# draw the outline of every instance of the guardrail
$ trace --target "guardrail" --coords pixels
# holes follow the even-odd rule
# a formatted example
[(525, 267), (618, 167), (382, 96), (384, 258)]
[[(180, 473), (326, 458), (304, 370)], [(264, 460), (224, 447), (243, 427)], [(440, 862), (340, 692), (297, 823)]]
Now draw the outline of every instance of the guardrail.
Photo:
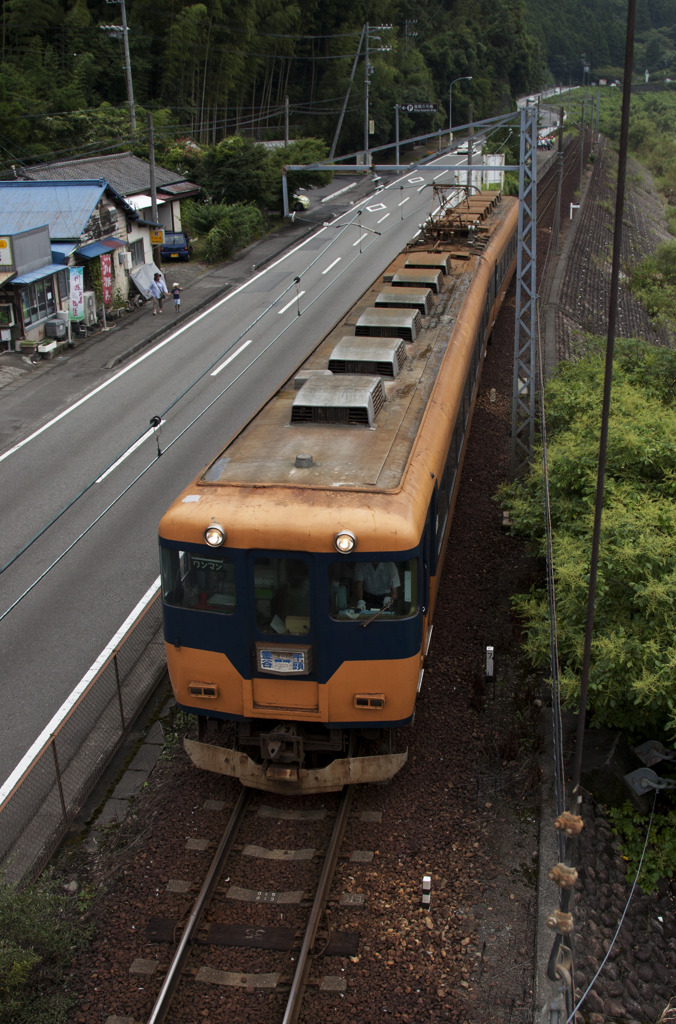
[(35, 878), (48, 862), (78, 811), (109, 763), (135, 718), (155, 688), (166, 668), (163, 646), (159, 581), (155, 581), (89, 671), (70, 695), (0, 790), (0, 868), (6, 881), (16, 883)]

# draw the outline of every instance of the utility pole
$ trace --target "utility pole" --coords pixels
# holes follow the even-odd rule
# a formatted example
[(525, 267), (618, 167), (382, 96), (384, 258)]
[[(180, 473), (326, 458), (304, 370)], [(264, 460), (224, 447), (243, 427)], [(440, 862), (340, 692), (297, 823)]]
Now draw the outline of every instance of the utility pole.
[[(152, 218), (154, 225), (158, 225), (158, 211), (155, 172), (154, 145), (154, 130), (152, 114), (149, 110), (147, 117), (148, 117), (148, 141), (151, 203)], [(160, 246), (153, 246), (153, 261), (157, 267), (161, 264)]]
[(580, 153), (579, 172), (578, 189), (582, 189), (582, 182), (584, 163), (584, 143), (585, 121), (585, 99), (583, 96), (581, 99), (580, 136)]
[[(369, 36), (370, 26), (366, 22), (365, 29), (365, 112), (364, 137), (364, 160), (366, 167), (370, 166), (369, 145), (370, 124), (369, 109), (369, 87), (370, 75), (373, 69), (370, 64), (369, 55)], [(392, 25), (382, 25), (374, 27), (379, 30), (392, 29)], [(376, 47), (376, 51), (381, 52), (388, 51), (392, 49), (391, 47)], [(372, 36), (375, 41), (380, 41), (380, 36)]]
[(404, 54), (406, 55), (408, 51), (408, 39), (417, 37), (418, 32), (414, 30), (409, 30), (409, 25), (413, 26), (417, 25), (417, 19), (407, 20), (404, 23)]
[(107, 3), (119, 3), (121, 6), (122, 25), (101, 25), (100, 28), (108, 33), (111, 37), (119, 39), (122, 36), (125, 58), (125, 73), (131, 125), (132, 137), (136, 130), (136, 120), (131, 69), (128, 36), (128, 31), (125, 0), (106, 0)]
[(556, 208), (554, 218), (552, 238), (552, 251), (555, 256), (558, 255), (559, 229), (561, 210), (564, 153), (563, 152), (564, 122), (564, 109), (561, 105), (559, 112), (558, 139), (557, 168), (557, 187)]
[(361, 53), (361, 48), (365, 33), (365, 25), (362, 29), (353, 64), (350, 79), (336, 129), (333, 141), (329, 155), (329, 159), (333, 160), (339, 135), (342, 125), (352, 85), (354, 78), (359, 57)]
[(365, 29), (365, 108), (364, 139), (364, 163), (368, 168), (369, 162), (369, 85), (370, 73), (369, 48), (369, 24), (366, 22)]

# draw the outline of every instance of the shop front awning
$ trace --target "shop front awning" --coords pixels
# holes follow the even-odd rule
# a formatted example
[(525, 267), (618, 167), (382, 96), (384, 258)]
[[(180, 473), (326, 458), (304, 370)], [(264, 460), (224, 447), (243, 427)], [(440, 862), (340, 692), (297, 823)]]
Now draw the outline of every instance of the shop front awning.
[(76, 250), (76, 242), (51, 242), (50, 246), (53, 259), (58, 262), (62, 262), (64, 265), (68, 263), (68, 258)]
[(65, 270), (64, 264), (53, 263), (13, 278), (9, 283), (13, 285), (21, 285), (28, 284), (46, 277), (54, 275)]
[(110, 237), (87, 245), (77, 249), (75, 255), (87, 259), (92, 259), (112, 251), (119, 248), (123, 247), (127, 244), (116, 237)]
[[(140, 194), (131, 195), (126, 197), (126, 202), (137, 211), (147, 210), (152, 207), (152, 198), (150, 194), (144, 193), (138, 193)], [(158, 205), (165, 204), (166, 198), (156, 193), (156, 201)]]
[(176, 199), (181, 199), (193, 197), (198, 195), (201, 188), (197, 185), (188, 181), (184, 181), (168, 185), (163, 185), (160, 190), (167, 198)]

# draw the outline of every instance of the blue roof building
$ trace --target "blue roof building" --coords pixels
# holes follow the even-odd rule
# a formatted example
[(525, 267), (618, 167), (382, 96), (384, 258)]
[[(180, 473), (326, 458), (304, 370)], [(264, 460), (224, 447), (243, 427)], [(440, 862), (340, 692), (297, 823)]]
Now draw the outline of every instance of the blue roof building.
[[(116, 297), (125, 301), (130, 287), (129, 271), (152, 262), (151, 226), (105, 179), (44, 181), (24, 180), (0, 181), (0, 349), (27, 347), (43, 341), (48, 322), (61, 314), (65, 321), (72, 315), (70, 268), (80, 267), (80, 292), (87, 291), (88, 317), (97, 319), (101, 297), (108, 306)], [(94, 285), (98, 285), (98, 299), (92, 299)], [(78, 308), (76, 318), (82, 319), (82, 310)]]

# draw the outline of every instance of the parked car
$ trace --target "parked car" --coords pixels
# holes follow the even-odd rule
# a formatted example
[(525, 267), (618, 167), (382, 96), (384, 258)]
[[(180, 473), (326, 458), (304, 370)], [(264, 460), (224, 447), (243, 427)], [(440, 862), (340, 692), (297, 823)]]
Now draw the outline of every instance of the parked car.
[(310, 205), (310, 198), (304, 193), (300, 192), (296, 192), (293, 197), (292, 204), (292, 210), (299, 211), (307, 210)]
[(187, 233), (180, 231), (180, 232), (164, 230), (164, 241), (160, 250), (160, 254), (162, 262), (168, 262), (176, 260), (188, 261), (193, 251)]

